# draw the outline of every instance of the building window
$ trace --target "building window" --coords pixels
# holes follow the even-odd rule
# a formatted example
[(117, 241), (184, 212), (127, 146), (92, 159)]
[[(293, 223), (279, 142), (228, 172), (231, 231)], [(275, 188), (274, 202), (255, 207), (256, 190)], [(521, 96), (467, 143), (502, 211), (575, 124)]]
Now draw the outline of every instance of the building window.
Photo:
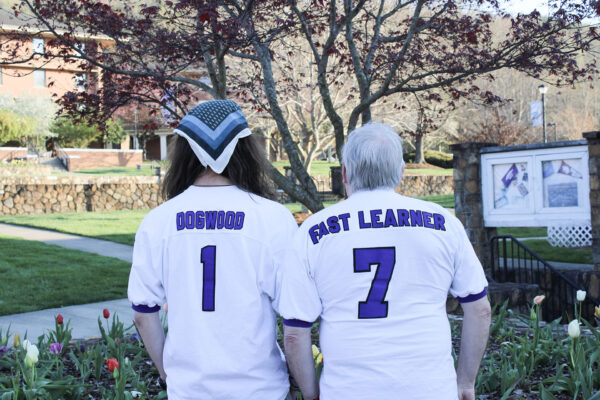
[(33, 72), (34, 82), (34, 86), (46, 87), (46, 77), (45, 70), (34, 70)]
[(43, 54), (44, 52), (44, 39), (40, 38), (33, 38), (33, 54)]
[(85, 86), (87, 82), (87, 76), (84, 72), (84, 74), (78, 75), (75, 76), (75, 81), (76, 89), (79, 90), (83, 91), (85, 90)]

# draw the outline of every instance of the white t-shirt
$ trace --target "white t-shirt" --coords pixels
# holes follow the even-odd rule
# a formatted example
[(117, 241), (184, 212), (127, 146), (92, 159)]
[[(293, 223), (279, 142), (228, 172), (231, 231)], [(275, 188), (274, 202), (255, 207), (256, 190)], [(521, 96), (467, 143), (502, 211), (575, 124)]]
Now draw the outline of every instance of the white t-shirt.
[(293, 254), (289, 255), (279, 308), (285, 320), (315, 321), (320, 315), (320, 342), (324, 363), (320, 386), (322, 400), (351, 399), (366, 399), (457, 400), (456, 376), (451, 350), (451, 332), (445, 308), (448, 292), (464, 301), (471, 301), (485, 296), (487, 283), (482, 267), (458, 219), (436, 204), (399, 195), (391, 190), (358, 191), (348, 199), (319, 212), (307, 219), (296, 233)]
[(276, 342), (276, 317), (273, 306), (279, 290), (278, 285), (282, 257), (297, 227), (291, 213), (280, 204), (246, 192), (234, 186), (208, 187), (191, 186), (185, 192), (154, 209), (146, 216), (137, 231), (128, 291), (129, 299), (138, 311), (152, 312), (168, 301), (168, 329), (163, 358), (170, 399), (244, 399), (281, 400), (289, 391), (288, 374), (283, 356)]

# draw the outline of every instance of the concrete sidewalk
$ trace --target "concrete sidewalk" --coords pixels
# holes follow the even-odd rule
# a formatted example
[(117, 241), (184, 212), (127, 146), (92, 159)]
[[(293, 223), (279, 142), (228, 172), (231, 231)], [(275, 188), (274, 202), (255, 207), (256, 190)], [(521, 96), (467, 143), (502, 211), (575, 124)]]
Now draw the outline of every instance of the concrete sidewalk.
[[(65, 325), (69, 319), (73, 339), (87, 339), (101, 337), (97, 322), (99, 316), (106, 329), (106, 323), (102, 315), (104, 307), (111, 312), (109, 324), (112, 320), (112, 316), (116, 314), (126, 329), (133, 324), (133, 311), (128, 299), (121, 299), (96, 303), (55, 308), (20, 314), (9, 315), (0, 317), (0, 333), (5, 334), (8, 328), (11, 334), (19, 333), (23, 339), (25, 335), (35, 343), (40, 335), (46, 334), (49, 330), (53, 330), (55, 326), (54, 319), (59, 314), (63, 315)], [(135, 328), (131, 327), (130, 332), (135, 334)], [(9, 345), (12, 345), (12, 340), (9, 340)]]
[(79, 250), (120, 259), (128, 262), (132, 262), (132, 253), (133, 247), (131, 246), (108, 241), (59, 232), (21, 226), (0, 223), (0, 234), (11, 236), (21, 237), (25, 239), (43, 242), (47, 244), (53, 244), (67, 248)]
[[(0, 316), (0, 331), (4, 334), (10, 325), (10, 333), (20, 333), (22, 338), (26, 332), (28, 337), (35, 340), (41, 335), (54, 328), (54, 319), (59, 313), (64, 317), (64, 321), (71, 320), (72, 339), (86, 339), (100, 336), (97, 321), (99, 315), (103, 321), (102, 312), (105, 307), (111, 312), (111, 316), (116, 313), (127, 329), (133, 322), (133, 311), (127, 299), (88, 304), (42, 310), (28, 313)], [(132, 262), (132, 246), (91, 238), (41, 229), (5, 224), (0, 223), (0, 234), (32, 240), (120, 259), (128, 262)]]

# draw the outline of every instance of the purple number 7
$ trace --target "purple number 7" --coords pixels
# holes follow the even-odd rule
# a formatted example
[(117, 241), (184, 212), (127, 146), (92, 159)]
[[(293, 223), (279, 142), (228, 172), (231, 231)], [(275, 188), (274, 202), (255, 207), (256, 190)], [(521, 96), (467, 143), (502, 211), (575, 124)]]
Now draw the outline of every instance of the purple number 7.
[(215, 311), (215, 283), (216, 267), (215, 269), (216, 261), (216, 246), (206, 246), (201, 249), (201, 262), (203, 265), (203, 275), (202, 298), (202, 311)]
[(354, 249), (354, 272), (371, 272), (371, 265), (376, 265), (376, 270), (366, 301), (360, 301), (358, 305), (358, 318), (362, 319), (375, 318), (386, 318), (388, 314), (388, 302), (384, 300), (386, 295), (395, 264), (395, 247), (384, 247), (382, 248), (364, 248)]

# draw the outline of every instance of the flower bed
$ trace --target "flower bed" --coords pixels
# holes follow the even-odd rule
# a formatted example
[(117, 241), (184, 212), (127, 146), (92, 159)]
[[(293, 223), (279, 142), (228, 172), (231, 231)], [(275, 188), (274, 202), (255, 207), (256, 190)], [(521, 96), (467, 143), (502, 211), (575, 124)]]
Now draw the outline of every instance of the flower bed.
[[(138, 335), (125, 335), (124, 326), (115, 315), (110, 320), (110, 312), (105, 309), (97, 319), (101, 338), (88, 341), (72, 341), (69, 325), (61, 316), (57, 316), (54, 329), (38, 339), (37, 344), (6, 332), (0, 332), (0, 398), (53, 399), (101, 399), (166, 398), (166, 393), (160, 385), (158, 372), (153, 366)], [(597, 364), (600, 357), (600, 330), (580, 317), (581, 305), (587, 294), (581, 291), (577, 293), (576, 317), (568, 326), (560, 325), (558, 320), (548, 324), (540, 323), (540, 305), (544, 300), (543, 296), (535, 297), (529, 315), (514, 315), (505, 305), (495, 311), (490, 331), (490, 340), (481, 367), (476, 386), (479, 399), (501, 399), (505, 400), (532, 399), (552, 400), (581, 399), (585, 400), (600, 399), (600, 369)], [(459, 351), (461, 318), (453, 315), (450, 319), (455, 353)], [(319, 374), (323, 364), (323, 358), (317, 348), (313, 346), (313, 354)], [(318, 344), (318, 322), (313, 328), (313, 341)], [(600, 315), (600, 309), (596, 307), (596, 326)], [(13, 346), (7, 349), (10, 339)]]

